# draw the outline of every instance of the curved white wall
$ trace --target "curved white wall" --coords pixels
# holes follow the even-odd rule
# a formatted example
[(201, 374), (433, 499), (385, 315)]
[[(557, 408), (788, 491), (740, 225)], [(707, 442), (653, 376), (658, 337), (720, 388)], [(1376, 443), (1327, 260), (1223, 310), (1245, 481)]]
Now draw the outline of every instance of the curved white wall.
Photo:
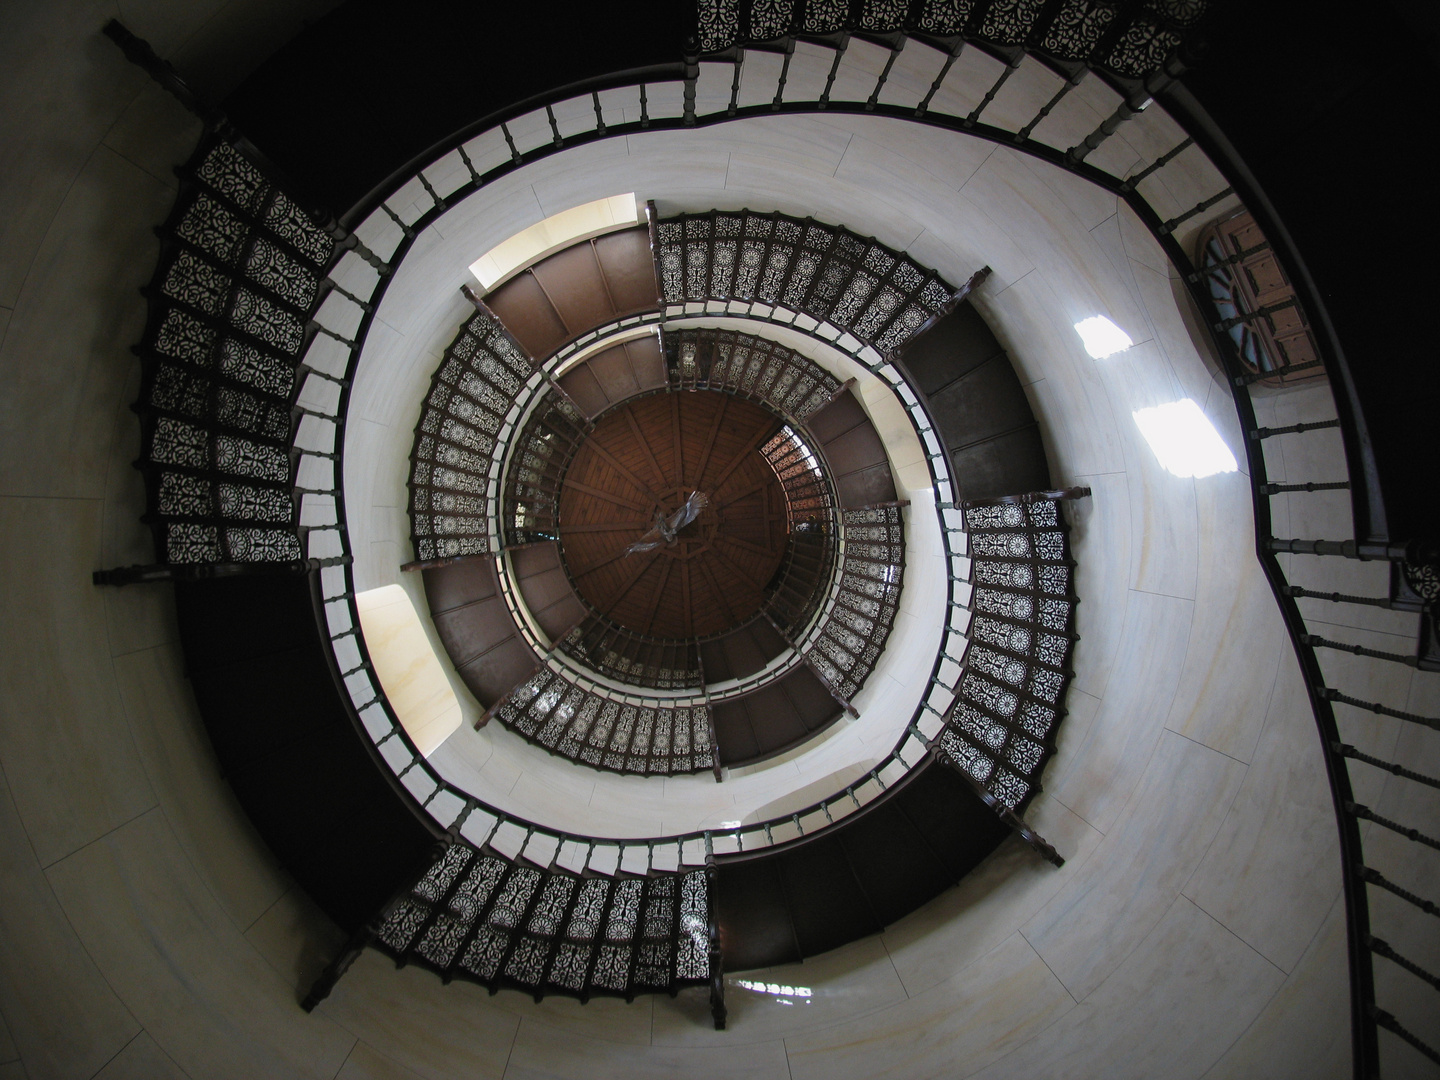
[[(1202, 404), (1240, 454), (1235, 425), (1178, 315), (1165, 262), (1113, 200), (998, 147), (873, 122), (757, 124), (752, 146), (721, 152), (698, 131), (668, 163), (670, 197), (691, 206), (765, 202), (869, 230), (959, 279), (985, 261), (998, 271), (978, 301), (1009, 347), (1047, 432), (1057, 482), (1092, 485), (1075, 530), (1082, 604), (1071, 714), (1033, 818), (1070, 861), (1057, 872), (1011, 841), (975, 875), (886, 933), (771, 976), (816, 991), (804, 1006), (730, 986), (731, 1031), (711, 1032), (698, 996), (587, 1004), (484, 992), (365, 954), (313, 1016), (294, 1004), (338, 941), (259, 844), (218, 775), (183, 674), (165, 589), (95, 590), (91, 569), (148, 560), (132, 415), (143, 304), (133, 289), (148, 277), (173, 184), (167, 169), (190, 149), (197, 128), (97, 35), (109, 8), (67, 3), (0, 13), (6, 167), (0, 174), (0, 377), (4, 380), (0, 499), (9, 587), (0, 673), (0, 1075), (256, 1077), (819, 1076), (1342, 1076), (1347, 1070), (1343, 933), (1331, 816), (1297, 668), (1253, 558), (1244, 476), (1181, 482), (1160, 471), (1128, 419), (1131, 408), (1187, 394)], [(1323, 435), (1267, 448), (1278, 479), (1326, 479), (1341, 467), (1337, 442)], [(1302, 494), (1279, 501), (1282, 532), (1344, 537), (1344, 499)], [(1317, 616), (1352, 622), (1348, 639), (1398, 651), (1414, 638), (1406, 616), (1315, 608)], [(586, 185), (579, 170), (510, 194), (503, 236)], [(1102, 310), (1140, 344), (1109, 362), (1086, 358), (1069, 324)], [(1435, 680), (1396, 665), (1364, 692), (1434, 713)], [(1381, 567), (1313, 559), (1307, 584), (1379, 593)], [(172, 54), (193, 30), (193, 12), (149, 10), (132, 27)], [(1347, 718), (1347, 736), (1377, 754), (1404, 752), (1397, 721)], [(394, 328), (397, 338), (456, 322), (458, 296), (414, 296), (415, 323)], [(1326, 416), (1323, 387), (1272, 398), (1274, 422)], [(416, 381), (364, 419), (408, 431)], [(367, 542), (392, 545), (404, 514), (375, 503)], [(643, 138), (607, 145), (615, 159), (648, 154)], [(240, 24), (264, 6), (234, 3), (220, 13)], [(1389, 790), (1377, 779), (1358, 796), (1382, 808)], [(625, 169), (596, 150), (585, 170)], [(875, 59), (856, 41), (853, 64)], [(965, 68), (955, 86), (985, 81)], [(905, 63), (930, 62), (913, 44)]]

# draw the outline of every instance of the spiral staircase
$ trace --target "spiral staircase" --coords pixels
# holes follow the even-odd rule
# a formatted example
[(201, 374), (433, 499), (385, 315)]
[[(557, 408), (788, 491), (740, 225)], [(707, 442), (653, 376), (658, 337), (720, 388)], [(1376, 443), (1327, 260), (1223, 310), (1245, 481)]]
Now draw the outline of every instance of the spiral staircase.
[[(1088, 490), (1053, 491), (1038, 423), (1002, 346), (966, 297), (984, 286), (984, 270), (959, 289), (908, 256), (830, 222), (699, 207), (551, 255), (481, 300), (437, 366), (416, 432), (409, 482), (413, 559), (449, 660), (491, 721), (582, 767), (652, 775), (725, 770), (803, 746), (846, 714), (880, 659), (903, 585), (905, 522), (917, 512), (936, 516), (945, 548), (947, 618), (926, 687), (887, 759), (859, 781), (781, 819), (640, 840), (580, 835), (515, 817), (445, 779), (415, 750), (374, 675), (355, 607), (343, 477), (347, 401), (378, 305), (421, 229), (498, 176), (576, 145), (644, 130), (704, 126), (754, 111), (851, 110), (917, 118), (1007, 142), (1122, 194), (1184, 272), (1191, 264), (1175, 233), (1246, 185), (1241, 181), (1167, 217), (1148, 203), (1142, 183), (1207, 133), (1200, 131), (1127, 178), (1087, 163), (1114, 130), (1172, 87), (1176, 50), (1204, 8), (1070, 4), (826, 12), (801, 5), (772, 24), (760, 7), (701, 6), (698, 45), (670, 74), (671, 111), (651, 113), (640, 81), (637, 119), (606, 117), (598, 89), (485, 120), (511, 156), (483, 170), (471, 156), (479, 130), (465, 131), (338, 220), (306, 211), (277, 168), (231, 129), (214, 123), (185, 169), (151, 288), (137, 405), (156, 564), (96, 573), (98, 583), (174, 580), (189, 672), (228, 781), (279, 858), (351, 939), (306, 999), (313, 1008), (365, 946), (453, 979), (582, 998), (709, 987), (716, 1026), (725, 1024), (722, 974), (810, 957), (884, 928), (956, 883), (1014, 831), (1057, 866), (1063, 858), (1024, 822), (1062, 722), (1083, 570), (1070, 559), (1064, 504)], [(755, 611), (719, 634), (663, 639), (609, 617), (580, 589), (564, 543), (566, 482), (600, 421), (637, 402), (705, 393), (747, 400), (774, 420), (753, 443), (791, 434), (766, 457), (790, 512), (779, 570), (758, 592)], [(1358, 805), (1349, 794), (1346, 759), (1433, 786), (1434, 780), (1340, 742), (1334, 703), (1433, 727), (1435, 722), (1328, 686), (1314, 650), (1332, 647), (1431, 670), (1433, 581), (1420, 548), (1374, 537), (1342, 543), (1270, 537), (1265, 498), (1297, 487), (1266, 481), (1262, 441), (1322, 426), (1261, 427), (1247, 395), (1263, 377), (1226, 349), (1227, 319), (1267, 320), (1266, 310), (1222, 316), (1215, 326), (1251, 445), (1261, 554), (1306, 671), (1335, 792), (1349, 903), (1357, 1075), (1373, 1075), (1378, 1027), (1435, 1054), (1373, 999), (1372, 954), (1435, 981), (1370, 929), (1367, 884), (1433, 915), (1435, 906), (1361, 858), (1358, 822), (1368, 820), (1434, 847), (1429, 837)], [(1416, 658), (1382, 655), (1307, 633), (1294, 598), (1313, 595), (1280, 574), (1279, 552), (1393, 560), (1396, 570), (1389, 598), (1323, 597), (1426, 611)], [(835, 370), (860, 370), (899, 401), (934, 487), (933, 508), (898, 500), (887, 450), (863, 401)], [(1116, 114), (1063, 152), (1031, 136), (1090, 69), (1118, 88)], [(1061, 81), (1039, 114), (1013, 131), (981, 122), (984, 110), (1026, 58), (1038, 58)], [(994, 85), (967, 116), (941, 114), (934, 96), (967, 47), (1003, 63)], [(902, 110), (881, 96), (907, 35), (946, 55), (928, 96)], [(833, 96), (852, 33), (885, 43), (891, 55), (867, 99)], [(834, 50), (834, 67), (816, 99), (784, 101), (789, 59), (800, 37)], [(784, 57), (773, 100), (743, 105), (739, 79), (747, 48)], [(1337, 397), (1355, 487), (1370, 450), (1356, 402)], [(767, 337), (776, 326), (807, 334), (844, 358), (827, 367)], [(700, 58), (735, 71), (731, 91), (700, 111)], [(117, 26), (111, 35), (180, 93), (174, 74)], [(1322, 334), (1319, 367), (1348, 390), (1343, 362)], [(1258, 198), (1246, 195), (1272, 246), (1294, 259)], [(564, 103), (593, 99), (595, 117), (577, 129)], [(566, 268), (587, 257), (603, 288)], [(1206, 279), (1190, 272), (1192, 293), (1208, 304)], [(1243, 250), (1207, 270), (1212, 277), (1243, 261)], [(814, 531), (794, 529), (801, 504)]]

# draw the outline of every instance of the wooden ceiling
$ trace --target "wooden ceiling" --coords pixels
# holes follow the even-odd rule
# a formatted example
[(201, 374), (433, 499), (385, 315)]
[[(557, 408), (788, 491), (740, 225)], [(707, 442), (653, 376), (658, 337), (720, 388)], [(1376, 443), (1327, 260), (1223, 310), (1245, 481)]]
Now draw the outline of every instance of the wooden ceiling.
[[(718, 391), (663, 393), (638, 399), (605, 415), (577, 453), (566, 474), (560, 501), (560, 539), (566, 565), (577, 591), (600, 613), (634, 632), (658, 638), (703, 637), (725, 631), (753, 616), (763, 602), (763, 590), (779, 565), (786, 542), (785, 499), (775, 475), (757, 450), (781, 425), (771, 413), (757, 405)], [(673, 514), (695, 489), (709, 496), (710, 504), (673, 544), (648, 552), (625, 555), (625, 548), (651, 529), (656, 511)]]

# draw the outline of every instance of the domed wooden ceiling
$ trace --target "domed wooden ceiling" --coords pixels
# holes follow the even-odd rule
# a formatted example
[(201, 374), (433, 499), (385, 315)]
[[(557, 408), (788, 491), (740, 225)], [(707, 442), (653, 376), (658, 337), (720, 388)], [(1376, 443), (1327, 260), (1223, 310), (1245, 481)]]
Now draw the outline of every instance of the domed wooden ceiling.
[[(652, 395), (634, 400), (604, 415), (572, 460), (561, 491), (559, 533), (565, 562), (575, 588), (596, 611), (629, 630), (656, 638), (694, 638), (720, 633), (747, 620), (761, 607), (764, 589), (780, 564), (787, 536), (784, 495), (774, 473), (758, 450), (780, 427), (780, 420), (762, 407), (721, 392), (699, 391)], [(626, 554), (627, 547), (654, 529), (656, 512), (669, 517), (681, 508), (694, 490), (708, 496), (708, 506), (668, 544), (662, 535), (658, 548)]]

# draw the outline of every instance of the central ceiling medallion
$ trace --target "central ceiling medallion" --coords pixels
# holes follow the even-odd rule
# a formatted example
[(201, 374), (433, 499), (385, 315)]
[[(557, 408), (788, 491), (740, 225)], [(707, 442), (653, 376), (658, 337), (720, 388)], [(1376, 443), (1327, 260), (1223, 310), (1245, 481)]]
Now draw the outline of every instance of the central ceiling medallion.
[(757, 614), (784, 553), (788, 534), (785, 494), (760, 449), (781, 427), (781, 421), (767, 409), (723, 392), (653, 394), (621, 405), (600, 418), (567, 469), (560, 496), (558, 534), (565, 564), (576, 591), (604, 618), (635, 633), (651, 638), (704, 638), (734, 628)]

